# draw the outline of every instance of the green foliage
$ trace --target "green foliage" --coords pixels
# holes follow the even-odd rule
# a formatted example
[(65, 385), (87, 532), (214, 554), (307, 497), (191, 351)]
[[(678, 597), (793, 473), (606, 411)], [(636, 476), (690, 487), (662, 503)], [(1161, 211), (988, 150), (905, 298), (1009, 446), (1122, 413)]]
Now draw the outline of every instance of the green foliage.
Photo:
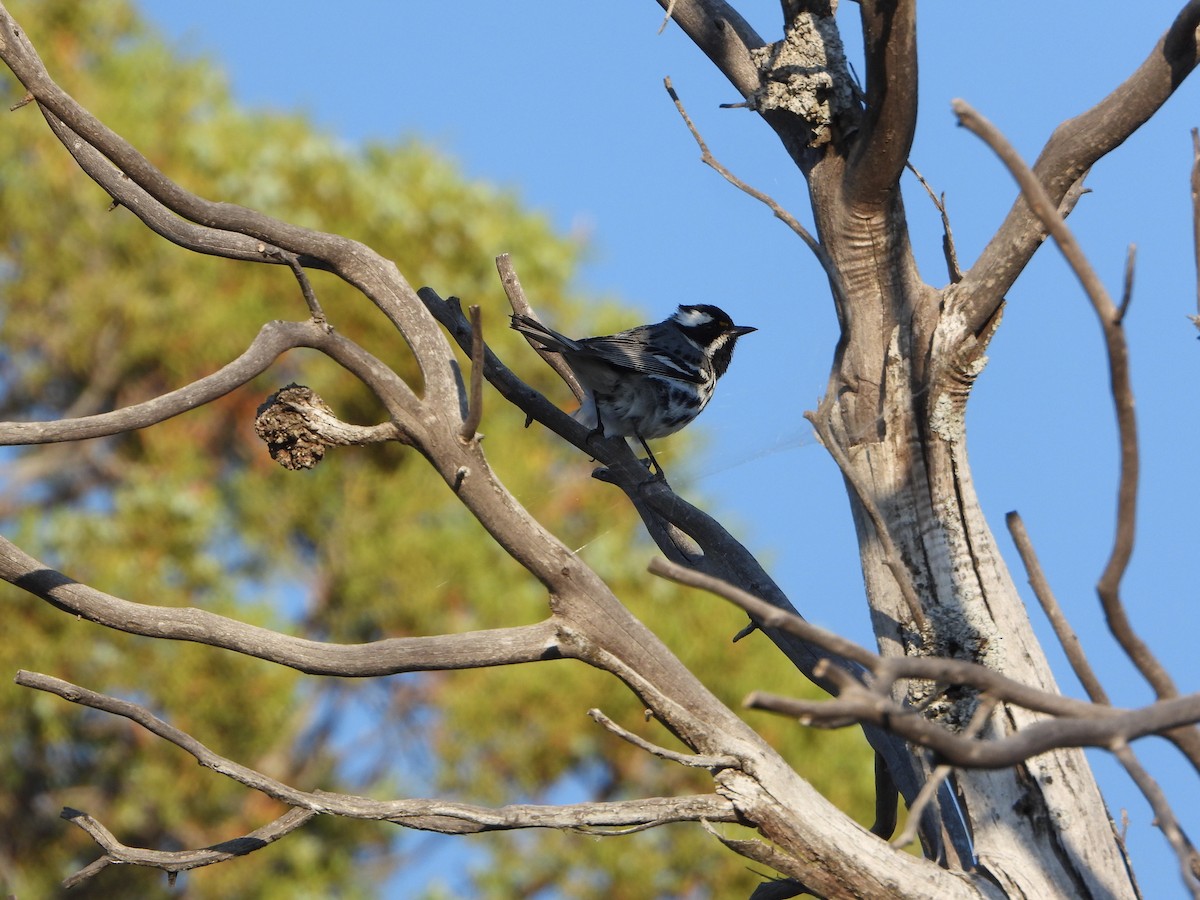
[[(482, 531), (414, 454), (393, 447), (333, 453), (311, 474), (276, 468), (252, 432), (253, 411), (268, 393), (294, 379), (311, 385), (348, 421), (378, 422), (382, 412), (361, 386), (314, 353), (294, 353), (246, 389), (157, 427), (123, 437), (9, 454), (0, 498), (7, 534), (72, 577), (133, 601), (204, 608), (312, 637), (346, 642), (534, 622), (546, 614), (544, 593)], [(207, 647), (131, 638), (83, 623), (5, 585), (6, 634), (0, 664), (43, 671), (143, 702), (217, 751), (301, 787), (370, 792), (376, 796), (452, 796), (479, 802), (632, 797), (712, 789), (704, 776), (651, 758), (601, 731), (583, 713), (593, 705), (659, 743), (672, 740), (643, 719), (635, 698), (614, 681), (573, 663), (348, 683), (311, 678)], [(210, 62), (180, 59), (141, 23), (126, 2), (46, 0), (15, 10), (60, 83), (182, 185), (204, 196), (243, 203), (284, 219), (356, 238), (391, 256), (410, 279), (484, 307), (487, 339), (536, 386), (557, 397), (563, 390), (506, 324), (493, 256), (512, 251), (527, 291), (556, 324), (605, 328), (638, 318), (570, 288), (582, 251), (508, 192), (465, 180), (455, 167), (416, 142), (349, 148), (299, 117), (240, 109)], [(137, 403), (213, 371), (241, 352), (266, 320), (307, 316), (288, 270), (199, 257), (155, 237), (82, 175), (31, 106), (6, 116), (0, 139), (0, 413), (9, 419), (78, 415)], [(129, 845), (196, 848), (253, 830), (283, 811), (132, 726), (11, 686), (0, 690), (0, 889), (22, 897), (49, 896), (56, 882), (97, 855), (89, 839), (56, 817), (65, 804), (93, 813)], [(739, 618), (720, 602), (652, 580), (643, 571), (652, 550), (622, 498), (589, 478), (587, 461), (488, 394), (483, 428), (494, 464), (520, 501), (601, 572), (633, 609), (732, 706), (754, 686), (805, 693), (809, 689), (760, 638), (730, 645)], [(474, 875), (476, 890), (490, 896), (516, 896), (550, 884), (564, 897), (743, 894), (759, 878), (697, 827), (679, 826), (610, 841), (541, 833), (472, 838), (471, 850), (488, 854)], [(261, 853), (184, 876), (195, 896), (356, 896), (372, 896), (416, 841), (393, 827), (322, 819)], [(817, 735), (762, 716), (754, 723), (838, 803), (867, 815), (871, 763), (857, 734)], [(334, 278), (317, 273), (313, 283), (334, 326), (415, 380), (405, 347), (380, 313)], [(113, 867), (76, 894), (169, 895), (161, 874)]]

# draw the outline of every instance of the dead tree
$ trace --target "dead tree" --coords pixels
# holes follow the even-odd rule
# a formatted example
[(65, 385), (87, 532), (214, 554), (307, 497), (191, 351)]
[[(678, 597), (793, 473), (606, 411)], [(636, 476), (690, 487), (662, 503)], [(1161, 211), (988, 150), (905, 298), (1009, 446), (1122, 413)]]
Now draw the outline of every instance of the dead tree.
[[(393, 264), (366, 246), (186, 192), (56, 85), (18, 23), (0, 6), (0, 55), (83, 171), (161, 236), (196, 252), (293, 268), (307, 307), (304, 321), (266, 323), (250, 348), (218, 372), (146, 403), (77, 420), (0, 424), (0, 442), (9, 445), (84, 439), (147, 426), (211, 401), (265, 370), (288, 348), (313, 347), (355, 375), (381, 400), (389, 418), (372, 427), (348, 425), (306, 388), (277, 393), (258, 425), (280, 461), (303, 467), (328, 449), (388, 440), (414, 448), (499, 544), (547, 588), (549, 615), (539, 624), (345, 646), (296, 639), (201, 611), (147, 607), (77, 583), (0, 539), (0, 576), (75, 616), (133, 634), (220, 646), (315, 674), (354, 677), (574, 659), (618, 677), (691, 752), (671, 752), (593, 712), (597, 723), (661, 758), (711, 772), (711, 794), (577, 805), (488, 808), (433, 799), (378, 800), (294, 788), (226, 759), (137, 705), (27, 671), (18, 681), (138, 722), (223, 773), (294, 808), (241, 842), (177, 854), (129, 848), (80, 811), (65, 812), (99, 841), (105, 854), (74, 881), (117, 861), (182, 871), (263, 847), (321, 814), (377, 819), (450, 834), (537, 826), (619, 832), (671, 822), (739, 822), (756, 827), (762, 841), (721, 841), (790, 879), (772, 890), (835, 897), (1133, 897), (1138, 893), (1081, 747), (1102, 746), (1114, 752), (1149, 796), (1194, 893), (1193, 852), (1165, 801), (1128, 748), (1134, 737), (1160, 733), (1200, 767), (1200, 696), (1183, 696), (1123, 619), (1119, 587), (1132, 539), (1137, 447), (1121, 326), (1124, 304), (1112, 302), (1086, 266), (1064, 225), (1089, 168), (1151, 117), (1197, 63), (1200, 2), (1188, 2), (1141, 67), (1105, 100), (1058, 127), (1030, 171), (965, 104), (960, 119), (997, 149), (1024, 191), (978, 259), (963, 270), (949, 253), (950, 283), (940, 288), (921, 282), (913, 261), (900, 189), (916, 122), (916, 21), (911, 0), (859, 2), (867, 62), (861, 89), (850, 75), (830, 3), (784, 3), (783, 37), (769, 43), (720, 0), (664, 0), (663, 7), (778, 136), (809, 187), (817, 233), (811, 236), (776, 205), (824, 265), (842, 330), (825, 396), (810, 420), (843, 473), (854, 515), (880, 656), (805, 624), (761, 566), (714, 520), (646, 471), (623, 443), (596, 438), (519, 380), (483, 341), (479, 321), (431, 289), (415, 291)], [(1061, 697), (976, 497), (966, 456), (964, 410), (1010, 286), (1050, 233), (1073, 261), (1104, 327), (1121, 438), (1122, 474), (1118, 537), (1101, 584), (1101, 600), (1125, 649), (1157, 693), (1158, 701), (1140, 710), (1115, 710), (1076, 654), (1092, 702)], [(805, 782), (758, 735), (713, 696), (580, 560), (526, 513), (493, 474), (476, 435), (484, 376), (521, 411), (599, 460), (601, 477), (627, 494), (666, 557), (658, 572), (718, 592), (745, 607), (790, 661), (838, 697), (820, 705), (758, 695), (752, 701), (822, 726), (861, 724), (877, 753), (880, 816), (873, 833), (856, 825)], [(415, 387), (335, 330), (307, 281), (305, 269), (330, 270), (382, 310), (411, 350), (423, 382)], [(925, 860), (889, 847), (897, 790), (915, 812)], [(515, 310), (529, 313), (510, 260), (500, 259), (501, 276)], [(1055, 607), (1016, 520), (1013, 529), (1044, 604)], [(462, 384), (448, 335), (469, 355), (473, 380)]]

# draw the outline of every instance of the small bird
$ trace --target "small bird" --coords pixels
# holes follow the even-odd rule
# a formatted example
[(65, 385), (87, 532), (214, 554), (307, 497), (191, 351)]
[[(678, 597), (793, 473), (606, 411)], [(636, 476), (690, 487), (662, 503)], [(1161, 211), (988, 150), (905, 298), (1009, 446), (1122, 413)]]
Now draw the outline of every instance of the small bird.
[(580, 408), (573, 415), (574, 420), (607, 437), (636, 437), (649, 456), (649, 463), (661, 478), (662, 472), (646, 441), (675, 433), (693, 421), (711, 399), (716, 381), (728, 370), (737, 339), (758, 329), (735, 325), (726, 313), (712, 304), (683, 305), (662, 323), (641, 326), (609, 336), (571, 339), (524, 315), (513, 315), (511, 327), (549, 351), (561, 353), (585, 391)]

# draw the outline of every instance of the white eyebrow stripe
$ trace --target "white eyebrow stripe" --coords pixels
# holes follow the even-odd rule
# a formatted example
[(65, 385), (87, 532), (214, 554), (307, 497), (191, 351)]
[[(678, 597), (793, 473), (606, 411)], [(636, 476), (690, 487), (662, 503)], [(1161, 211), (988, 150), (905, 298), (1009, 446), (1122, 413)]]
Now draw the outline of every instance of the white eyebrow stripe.
[(708, 324), (713, 321), (713, 317), (709, 314), (703, 311), (694, 309), (679, 310), (675, 315), (676, 321), (683, 326), (690, 327)]

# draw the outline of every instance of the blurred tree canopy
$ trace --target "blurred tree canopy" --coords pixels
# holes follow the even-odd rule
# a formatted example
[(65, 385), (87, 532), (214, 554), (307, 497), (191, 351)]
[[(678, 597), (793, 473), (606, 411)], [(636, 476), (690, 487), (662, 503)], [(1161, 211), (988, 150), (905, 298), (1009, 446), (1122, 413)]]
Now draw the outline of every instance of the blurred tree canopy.
[[(277, 468), (253, 433), (254, 411), (267, 395), (292, 379), (312, 385), (343, 418), (368, 424), (383, 417), (363, 388), (314, 354), (293, 353), (252, 388), (153, 428), (116, 438), (5, 452), (0, 504), (5, 534), (71, 576), (133, 600), (204, 608), (318, 639), (344, 641), (502, 626), (544, 617), (545, 593), (497, 548), (434, 478), (397, 446), (335, 451), (310, 474)], [(140, 700), (217, 751), (293, 784), (388, 797), (441, 795), (494, 804), (546, 798), (606, 799), (697, 789), (691, 773), (626, 746), (583, 715), (595, 705), (632, 730), (647, 729), (635, 698), (612, 680), (572, 662), (553, 663), (553, 684), (522, 668), (401, 676), (360, 683), (313, 678), (209, 647), (126, 637), (66, 616), (28, 595), (2, 584), (7, 626), (0, 650), (4, 671), (31, 668)], [(189, 190), (362, 241), (391, 257), (413, 279), (482, 306), (487, 339), (535, 387), (557, 397), (565, 391), (507, 324), (493, 257), (511, 251), (529, 297), (562, 330), (627, 327), (641, 315), (572, 287), (586, 248), (522, 205), (514, 193), (469, 180), (442, 156), (415, 140), (351, 148), (298, 115), (238, 107), (218, 67), (203, 58), (183, 58), (120, 0), (42, 0), (17, 10), (58, 81)], [(308, 317), (291, 272), (197, 256), (155, 237), (81, 174), (31, 106), (4, 116), (0, 137), (0, 330), (9, 352), (0, 357), (0, 404), (8, 420), (82, 415), (140, 402), (213, 371), (244, 350), (264, 319)], [(69, 804), (99, 817), (127, 844), (165, 849), (198, 848), (251, 831), (283, 811), (123, 721), (90, 714), (9, 683), (0, 690), (0, 890), (22, 898), (53, 895), (58, 881), (99, 855), (89, 838), (57, 816)], [(543, 832), (464, 838), (429, 837), (389, 826), (322, 819), (259, 854), (183, 875), (190, 896), (376, 896), (405, 865), (454, 840), (470, 862), (408, 885), (429, 895), (529, 896), (548, 888), (563, 897), (722, 896), (751, 889), (760, 880), (695, 826), (675, 826), (603, 841)], [(493, 463), (522, 502), (604, 575), (634, 611), (733, 707), (752, 686), (804, 693), (797, 674), (757, 637), (729, 644), (741, 621), (717, 600), (681, 591), (644, 573), (652, 548), (618, 493), (590, 479), (588, 462), (497, 400), (487, 405), (482, 428)], [(870, 816), (871, 757), (857, 733), (816, 734), (758, 714), (753, 724), (829, 797), (866, 821)], [(332, 324), (405, 374), (407, 350), (382, 315), (334, 279), (315, 272), (312, 280)], [(153, 897), (173, 893), (159, 873), (114, 866), (72, 894)], [(9, 105), (21, 96), (9, 77)]]

